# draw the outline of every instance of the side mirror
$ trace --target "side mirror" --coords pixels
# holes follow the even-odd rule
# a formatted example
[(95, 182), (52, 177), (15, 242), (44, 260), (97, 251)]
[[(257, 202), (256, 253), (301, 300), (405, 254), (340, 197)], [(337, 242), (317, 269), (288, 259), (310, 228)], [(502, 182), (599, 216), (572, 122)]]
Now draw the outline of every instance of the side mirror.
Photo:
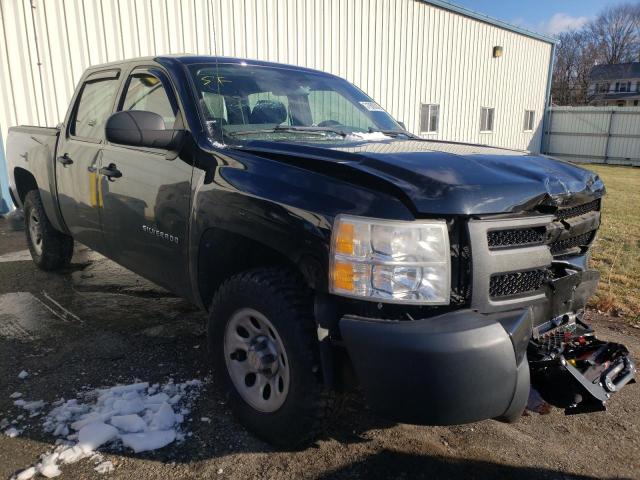
[(396, 122), (405, 130), (406, 130), (406, 126), (404, 122), (400, 121)]
[(108, 119), (105, 126), (106, 138), (109, 142), (123, 145), (164, 149), (171, 150), (177, 150), (182, 142), (184, 131), (180, 130), (166, 129), (163, 118), (159, 115), (148, 111), (131, 110), (127, 111), (123, 111), (112, 114)]

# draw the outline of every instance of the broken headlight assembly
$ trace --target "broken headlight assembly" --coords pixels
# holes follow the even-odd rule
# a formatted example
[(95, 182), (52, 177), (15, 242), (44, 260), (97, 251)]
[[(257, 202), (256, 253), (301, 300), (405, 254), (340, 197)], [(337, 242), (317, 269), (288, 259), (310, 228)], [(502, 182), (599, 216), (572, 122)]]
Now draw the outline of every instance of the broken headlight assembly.
[(391, 221), (344, 215), (339, 215), (334, 222), (331, 249), (329, 287), (331, 293), (373, 301), (422, 305), (447, 305), (450, 300), (451, 270), (447, 224), (442, 220), (418, 221)]

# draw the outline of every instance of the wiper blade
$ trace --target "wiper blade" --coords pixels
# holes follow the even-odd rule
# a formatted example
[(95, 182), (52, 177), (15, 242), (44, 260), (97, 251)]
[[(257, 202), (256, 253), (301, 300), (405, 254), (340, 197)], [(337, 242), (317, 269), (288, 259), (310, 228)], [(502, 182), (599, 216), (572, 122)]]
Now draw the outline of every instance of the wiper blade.
[(282, 125), (278, 125), (275, 129), (275, 131), (296, 131), (314, 133), (333, 133), (343, 137), (347, 136), (346, 132), (340, 129), (332, 127), (306, 126), (298, 126)]
[(405, 130), (404, 131), (394, 130), (380, 130), (369, 127), (371, 128), (368, 129), (369, 133), (381, 133), (392, 137), (396, 137), (400, 135), (403, 135), (411, 139), (419, 139), (421, 138)]
[(225, 132), (227, 135), (236, 136), (265, 133), (288, 132), (298, 132), (319, 135), (324, 135), (327, 133), (333, 133), (342, 137), (346, 137), (347, 133), (339, 129), (328, 127), (298, 126), (278, 125), (272, 128), (249, 130), (230, 132)]

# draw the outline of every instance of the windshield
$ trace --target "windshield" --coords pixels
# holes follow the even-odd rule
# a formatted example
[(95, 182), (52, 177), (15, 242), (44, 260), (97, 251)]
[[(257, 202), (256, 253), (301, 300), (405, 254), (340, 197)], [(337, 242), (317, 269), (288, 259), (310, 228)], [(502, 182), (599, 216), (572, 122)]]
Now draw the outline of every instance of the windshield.
[(257, 139), (294, 142), (341, 141), (352, 139), (354, 134), (366, 132), (404, 132), (403, 128), (375, 102), (347, 81), (327, 74), (297, 70), (284, 67), (254, 66), (242, 64), (208, 64), (189, 66), (193, 78), (199, 103), (208, 131), (215, 140), (226, 142), (244, 142)]

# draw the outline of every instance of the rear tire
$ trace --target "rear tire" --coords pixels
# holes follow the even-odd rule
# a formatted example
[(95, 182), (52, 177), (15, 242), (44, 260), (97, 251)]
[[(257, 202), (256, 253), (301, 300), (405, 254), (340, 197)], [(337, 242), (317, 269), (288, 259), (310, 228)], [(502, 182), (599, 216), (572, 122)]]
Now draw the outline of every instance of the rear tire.
[(333, 395), (323, 384), (320, 378), (320, 365), (317, 339), (310, 292), (303, 286), (303, 280), (287, 269), (257, 269), (234, 276), (225, 282), (216, 293), (211, 305), (208, 327), (209, 350), (219, 384), (224, 387), (230, 398), (230, 407), (243, 425), (267, 442), (282, 447), (298, 447), (314, 440), (332, 411)]
[(25, 229), (27, 243), (34, 263), (41, 269), (47, 271), (55, 270), (68, 266), (72, 258), (74, 245), (73, 238), (54, 229), (46, 216), (40, 195), (38, 190), (32, 190), (26, 195), (24, 203)]

